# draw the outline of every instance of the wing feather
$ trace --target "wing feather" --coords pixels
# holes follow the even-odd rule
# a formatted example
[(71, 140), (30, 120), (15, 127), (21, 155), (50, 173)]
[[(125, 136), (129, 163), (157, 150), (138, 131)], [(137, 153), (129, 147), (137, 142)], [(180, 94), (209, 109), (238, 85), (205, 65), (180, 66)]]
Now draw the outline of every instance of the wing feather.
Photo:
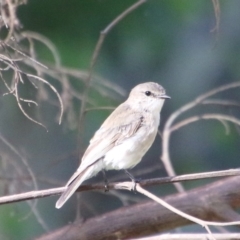
[(142, 115), (138, 112), (134, 112), (128, 105), (123, 103), (107, 118), (100, 128), (95, 134), (91, 140), (90, 144), (85, 153), (82, 159), (82, 162), (78, 170), (78, 171), (82, 171), (99, 159), (103, 158), (106, 153), (115, 146), (121, 144), (125, 139), (129, 138), (135, 134), (142, 125), (144, 120)]

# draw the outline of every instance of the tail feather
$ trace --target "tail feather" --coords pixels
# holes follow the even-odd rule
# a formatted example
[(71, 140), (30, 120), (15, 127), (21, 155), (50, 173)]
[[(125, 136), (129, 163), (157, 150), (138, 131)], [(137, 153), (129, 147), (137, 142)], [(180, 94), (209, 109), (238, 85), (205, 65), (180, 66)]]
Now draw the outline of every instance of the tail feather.
[(69, 181), (67, 185), (67, 189), (63, 192), (61, 196), (56, 203), (55, 207), (58, 209), (62, 207), (66, 201), (70, 198), (82, 183), (84, 181), (88, 178), (88, 176), (87, 178), (89, 168), (88, 168), (83, 171), (77, 174), (78, 173), (74, 173), (73, 177), (74, 176), (76, 176), (75, 179), (73, 179), (71, 178), (72, 181)]

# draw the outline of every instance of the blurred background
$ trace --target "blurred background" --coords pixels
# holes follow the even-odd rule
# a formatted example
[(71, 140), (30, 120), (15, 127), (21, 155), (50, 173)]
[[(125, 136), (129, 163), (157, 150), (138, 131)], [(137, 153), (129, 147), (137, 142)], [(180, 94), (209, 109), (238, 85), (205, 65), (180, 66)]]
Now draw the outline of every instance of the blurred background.
[[(108, 24), (136, 1), (88, 0), (57, 0), (30, 0), (18, 8), (17, 15), (21, 24), (19, 31), (35, 32), (47, 38), (54, 44), (60, 55), (63, 74), (44, 77), (57, 89), (64, 99), (64, 114), (61, 126), (57, 123), (60, 111), (56, 96), (46, 86), (40, 93), (28, 81), (20, 86), (20, 95), (39, 101), (39, 107), (24, 106), (29, 115), (46, 126), (48, 131), (27, 119), (19, 109), (15, 99), (12, 95), (2, 96), (8, 90), (0, 81), (0, 134), (21, 154), (21, 158), (12, 151), (7, 143), (0, 140), (0, 159), (1, 195), (17, 193), (33, 190), (32, 180), (23, 161), (27, 161), (36, 179), (39, 190), (63, 186), (79, 165), (79, 159), (93, 134), (109, 114), (111, 110), (93, 110), (86, 113), (82, 132), (79, 137), (78, 120), (81, 106), (80, 101), (84, 88), (84, 82), (91, 58), (100, 33)], [(165, 103), (161, 116), (161, 131), (168, 117), (179, 108), (204, 93), (224, 84), (239, 81), (240, 71), (240, 0), (220, 1), (220, 28), (216, 30), (216, 20), (213, 2), (209, 0), (196, 1), (188, 0), (150, 0), (122, 20), (107, 36), (94, 69), (94, 75), (89, 94), (88, 108), (106, 107), (115, 107), (126, 99), (130, 89), (137, 84), (147, 81), (154, 81), (163, 85), (171, 99)], [(239, 167), (240, 145), (239, 129), (231, 123), (228, 135), (222, 124), (214, 120), (203, 120), (189, 125), (173, 133), (170, 143), (170, 155), (177, 174), (183, 174), (226, 169)], [(0, 206), (0, 239), (31, 239), (76, 220), (77, 206), (76, 196), (72, 197), (61, 210), (55, 210), (55, 203), (58, 197), (40, 198), (37, 203), (38, 213), (32, 213), (29, 204), (25, 202)], [(112, 191), (108, 193), (94, 191), (80, 193), (80, 217), (86, 219), (119, 208), (124, 205), (133, 204), (147, 200), (138, 194)], [(154, 144), (141, 163), (131, 170), (132, 175), (143, 179), (167, 176), (160, 159), (161, 153), (161, 138), (158, 136)], [(240, 117), (239, 108), (225, 108), (215, 105), (202, 105), (181, 117), (181, 119), (204, 112), (225, 113)], [(35, 41), (36, 59), (48, 66), (50, 70), (57, 71), (54, 59), (48, 47), (39, 41)], [(149, 190), (161, 196), (177, 192), (171, 184), (149, 188)], [(235, 89), (214, 96), (213, 98), (240, 101), (240, 90)], [(124, 172), (107, 171), (108, 181), (128, 179)], [(70, 100), (63, 95), (63, 80), (67, 75), (73, 96)], [(201, 185), (210, 181), (191, 181), (183, 185), (188, 189)], [(102, 174), (87, 182), (103, 182)], [(201, 231), (200, 227), (190, 228), (184, 230)], [(22, 41), (22, 47), (26, 46), (30, 43)], [(70, 74), (74, 70), (78, 71), (76, 75)]]

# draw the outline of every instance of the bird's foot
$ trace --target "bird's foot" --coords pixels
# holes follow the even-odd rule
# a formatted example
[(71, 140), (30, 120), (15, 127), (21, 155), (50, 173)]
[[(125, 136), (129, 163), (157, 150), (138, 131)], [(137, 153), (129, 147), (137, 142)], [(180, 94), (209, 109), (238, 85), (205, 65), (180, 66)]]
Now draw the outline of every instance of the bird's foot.
[(105, 182), (104, 188), (104, 192), (108, 192), (109, 191), (109, 187), (108, 182)]
[(106, 174), (104, 170), (102, 170), (104, 181), (104, 191), (107, 192), (109, 191), (109, 184), (107, 179)]
[(137, 193), (136, 188), (136, 184), (141, 183), (139, 182), (143, 179), (139, 178), (137, 178), (137, 179), (132, 176), (134, 175), (130, 174), (126, 169), (125, 171), (127, 175), (128, 175), (131, 180), (133, 184), (131, 191), (132, 191), (136, 194)]

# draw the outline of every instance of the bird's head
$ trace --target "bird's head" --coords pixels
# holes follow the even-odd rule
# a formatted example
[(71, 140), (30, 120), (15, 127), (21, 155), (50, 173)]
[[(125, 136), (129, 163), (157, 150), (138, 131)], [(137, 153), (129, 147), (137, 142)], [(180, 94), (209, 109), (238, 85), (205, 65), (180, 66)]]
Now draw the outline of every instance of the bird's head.
[(165, 100), (170, 98), (166, 93), (165, 89), (160, 85), (158, 83), (152, 82), (148, 82), (137, 85), (133, 88), (130, 93), (128, 100), (131, 104), (139, 108), (140, 107), (149, 111), (156, 111), (160, 112), (161, 109)]

